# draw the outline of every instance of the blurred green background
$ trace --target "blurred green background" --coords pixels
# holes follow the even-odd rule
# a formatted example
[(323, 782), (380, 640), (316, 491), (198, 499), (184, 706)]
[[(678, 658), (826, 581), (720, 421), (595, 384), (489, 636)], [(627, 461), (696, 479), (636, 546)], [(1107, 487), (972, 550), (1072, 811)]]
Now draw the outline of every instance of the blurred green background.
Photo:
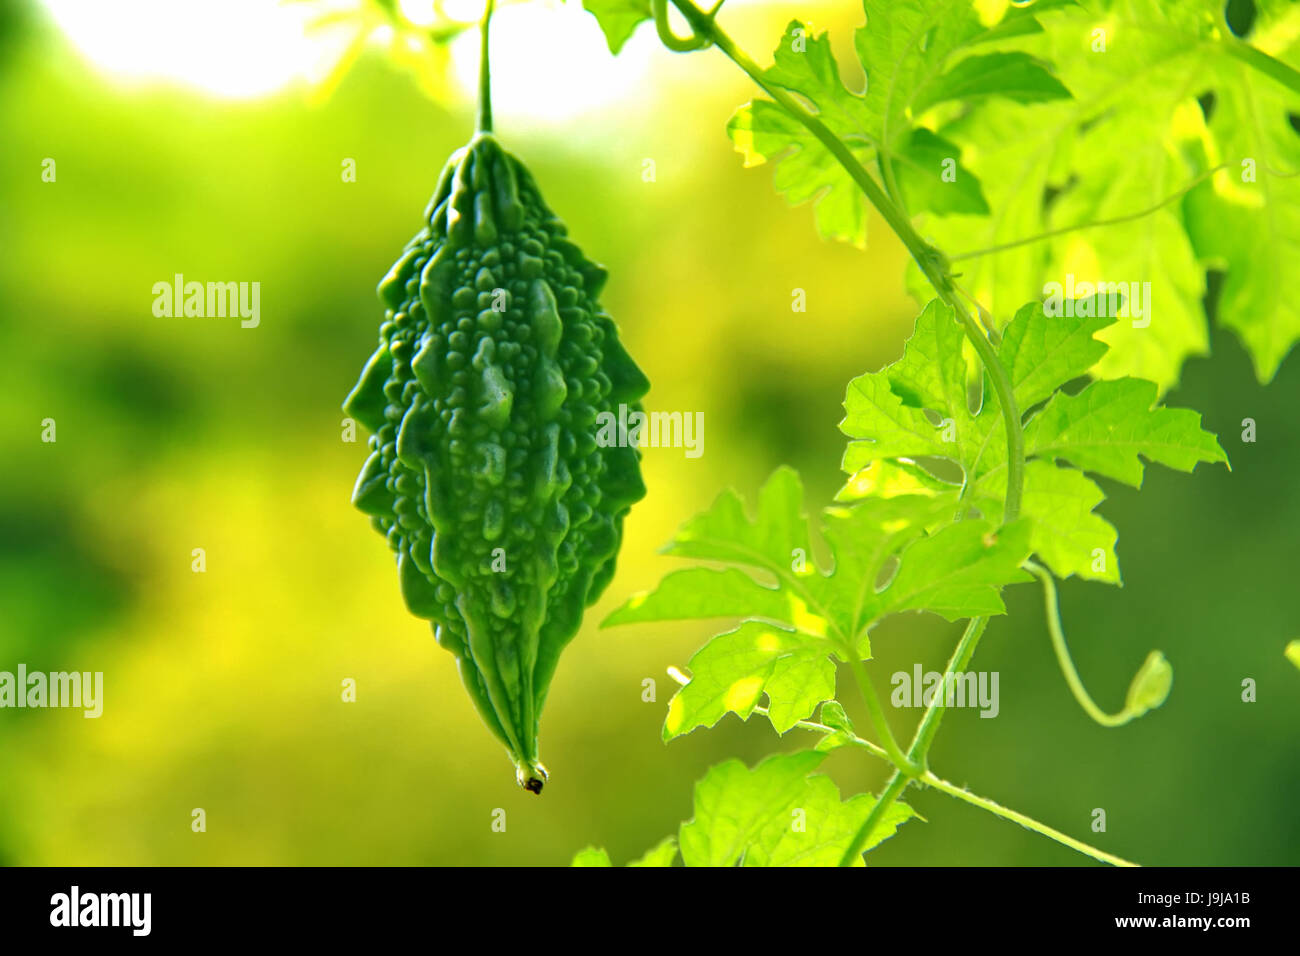
[[(449, 656), (403, 607), (389, 551), (348, 501), (365, 445), (342, 442), (339, 404), (374, 345), (381, 313), (373, 288), (413, 232), (444, 159), (472, 130), (472, 99), (369, 51), (324, 99), (298, 85), (237, 100), (170, 83), (123, 82), (88, 61), (41, 6), (22, 2), (0, 10), (0, 355), (0, 669), (104, 671), (104, 717), (59, 710), (0, 710), (0, 862), (11, 864), (556, 864), (589, 843), (607, 846), (617, 863), (638, 854), (691, 816), (691, 785), (714, 762), (789, 748), (762, 720), (724, 722), (664, 747), (658, 734), (672, 686), (664, 668), (684, 663), (710, 632), (697, 626), (597, 629), (606, 612), (677, 565), (654, 550), (728, 484), (750, 495), (780, 462), (801, 470), (813, 503), (828, 502), (840, 482), (840, 404), (847, 379), (897, 357), (918, 308), (903, 292), (904, 253), (878, 219), (867, 252), (817, 241), (808, 208), (788, 209), (764, 169), (743, 171), (722, 127), (753, 91), (718, 54), (670, 55), (644, 27), (615, 62), (590, 17), (568, 16), (562, 46), (505, 11), (493, 27), (508, 57), (496, 98), (498, 134), (530, 167), (574, 238), (612, 273), (603, 301), (653, 384), (649, 407), (705, 413), (704, 457), (651, 448), (643, 461), (649, 497), (631, 513), (617, 577), (562, 660), (543, 723), (542, 752), (553, 778), (540, 800), (517, 789), (509, 762), (472, 713)], [(1216, 333), (1212, 359), (1190, 362), (1169, 401), (1201, 410), (1234, 464), (1183, 475), (1152, 467), (1140, 493), (1111, 484), (1103, 513), (1118, 526), (1125, 587), (1063, 584), (1065, 623), (1081, 673), (1103, 706), (1116, 706), (1148, 649), (1162, 648), (1176, 669), (1173, 693), (1164, 708), (1119, 731), (1093, 726), (1070, 697), (1049, 650), (1038, 591), (1020, 586), (982, 643), (977, 667), (1001, 672), (999, 719), (952, 711), (931, 757), (939, 774), (1118, 854), (1149, 864), (1294, 864), (1300, 861), (1300, 676), (1281, 651), (1300, 631), (1295, 608), (1300, 526), (1300, 364), (1293, 356), (1270, 386), (1260, 388), (1236, 339)], [(909, 797), (924, 817), (871, 855), (872, 864), (1077, 864), (1087, 859), (937, 793)], [(261, 327), (243, 330), (236, 319), (156, 319), (151, 287), (179, 272), (198, 280), (261, 281)], [(877, 685), (917, 661), (939, 670), (959, 632), (936, 618), (891, 619), (873, 640)], [(567, 60), (592, 65), (591, 100), (548, 114), (529, 98), (529, 77), (543, 77)], [(727, 22), (747, 50), (765, 54), (791, 12), (788, 4), (736, 4)], [(882, 784), (883, 766), (840, 750), (825, 765), (846, 794)], [(860, 10), (800, 2), (798, 12), (845, 42)], [(1239, 440), (1244, 417), (1259, 423), (1256, 445)], [(39, 441), (44, 418), (57, 419), (57, 444)], [(1107, 833), (1088, 831), (1095, 807), (1107, 810)], [(791, 312), (792, 289), (807, 290), (808, 312)], [(1240, 701), (1245, 677), (1258, 681), (1258, 702)], [(207, 832), (190, 831), (194, 807), (206, 809)], [(340, 701), (344, 678), (357, 681), (357, 703)], [(57, 160), (57, 182), (41, 181), (43, 159)], [(206, 549), (207, 573), (190, 571), (196, 547)], [(356, 159), (357, 182), (342, 182), (343, 159)], [(493, 809), (507, 811), (506, 833), (491, 830)], [(657, 680), (658, 701), (642, 701), (644, 679)], [(919, 714), (891, 712), (902, 735)], [(229, 50), (229, 71), (253, 69)]]

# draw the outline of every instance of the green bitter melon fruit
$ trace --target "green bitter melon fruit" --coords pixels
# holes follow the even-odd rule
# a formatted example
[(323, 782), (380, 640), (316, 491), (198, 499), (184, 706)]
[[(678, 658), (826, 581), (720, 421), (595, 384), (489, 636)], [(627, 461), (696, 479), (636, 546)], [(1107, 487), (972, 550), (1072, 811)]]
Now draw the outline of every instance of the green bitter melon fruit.
[(624, 517), (644, 492), (636, 447), (597, 444), (597, 416), (624, 404), (635, 410), (649, 383), (619, 342), (616, 326), (597, 302), (606, 271), (585, 257), (547, 206), (526, 166), (482, 131), (447, 162), (421, 228), (377, 288), (386, 310), (379, 343), (343, 409), (374, 433), (352, 500), (395, 551), (401, 591), (411, 613), (432, 622), (437, 642), (456, 656), (461, 678), (484, 722), (511, 754), (521, 787), (539, 793), (547, 775), (538, 758), (539, 717), (561, 652), (613, 575)]

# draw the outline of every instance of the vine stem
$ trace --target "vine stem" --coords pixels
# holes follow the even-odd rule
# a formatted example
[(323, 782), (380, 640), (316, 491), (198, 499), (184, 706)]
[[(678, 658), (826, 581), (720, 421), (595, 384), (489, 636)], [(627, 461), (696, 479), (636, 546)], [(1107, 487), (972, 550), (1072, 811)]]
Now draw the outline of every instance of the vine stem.
[(949, 258), (949, 262), (956, 262), (993, 254), (1032, 244), (1072, 232), (1120, 224), (1145, 217), (1182, 197), (1215, 174), (1230, 167), (1231, 163), (1223, 163), (1205, 171), (1193, 179), (1180, 189), (1151, 206), (1139, 211), (1106, 219), (1096, 220), (1051, 230), (1032, 236), (985, 248), (954, 255)]
[[(949, 263), (1033, 243), (1072, 231), (1139, 219), (1178, 199), (1224, 166), (1209, 170), (1176, 193), (1152, 207), (1133, 214), (1068, 227), (949, 259), (918, 235), (905, 211), (888, 195), (839, 138), (793, 96), (767, 82), (759, 65), (739, 49), (714, 20), (718, 7), (706, 14), (689, 0), (671, 0), (694, 32), (685, 40), (671, 33), (667, 19), (667, 0), (651, 0), (657, 29), (667, 48), (684, 53), (714, 44), (794, 119), (811, 132), (845, 170), (901, 241), (942, 300), (953, 309), (978, 355), (999, 401), (1007, 436), (1008, 474), (1003, 520), (1008, 523), (1018, 517), (1023, 491), (1024, 467), (1023, 430), (1011, 380), (993, 345), (957, 296)], [(839, 863), (847, 867), (861, 854), (876, 825), (913, 779), (1015, 822), (1103, 862), (1119, 866), (1137, 865), (1091, 847), (1025, 816), (940, 779), (925, 768), (928, 751), (946, 709), (945, 695), (936, 695), (922, 719), (906, 755), (901, 755), (856, 653), (848, 656), (870, 714), (885, 745), (881, 748), (855, 737), (854, 741), (889, 759), (896, 769)], [(1078, 700), (1096, 721), (1111, 726), (1127, 721), (1127, 715), (1113, 717), (1102, 712), (1088, 696), (1070, 659), (1060, 624), (1054, 584), (1049, 573), (1028, 561), (1026, 566), (1043, 580), (1053, 641), (1065, 676)], [(1233, 39), (1224, 39), (1226, 53), (1300, 94), (1300, 72), (1250, 45)], [(971, 619), (945, 671), (944, 679), (968, 666), (987, 624), (987, 618)], [(807, 728), (822, 726), (799, 722)]]
[[(1020, 514), (1025, 466), (1023, 429), (1012, 383), (993, 346), (956, 293), (944, 254), (921, 238), (906, 215), (834, 133), (787, 91), (768, 83), (760, 67), (717, 24), (713, 16), (702, 11), (689, 0), (672, 0), (673, 5), (682, 13), (698, 39), (708, 40), (750, 77), (752, 81), (825, 146), (901, 240), (941, 299), (953, 310), (976, 351), (997, 396), (1006, 431), (1008, 470), (1003, 522), (1012, 522)], [(865, 845), (877, 823), (910, 782), (914, 766), (922, 766), (943, 711), (942, 695), (936, 695), (904, 760), (894, 760), (896, 770), (839, 865), (849, 866)], [(944, 677), (969, 662), (988, 619), (976, 618), (971, 620)], [(867, 684), (863, 695), (870, 711), (873, 694)], [(653, 0), (658, 12), (666, 12), (666, 0)], [(892, 740), (885, 726), (882, 740), (888, 748)], [(656, 16), (657, 24), (666, 20)]]
[(939, 250), (922, 239), (907, 216), (887, 194), (839, 137), (789, 93), (767, 82), (761, 67), (739, 48), (713, 18), (687, 0), (671, 0), (699, 37), (706, 38), (730, 59), (782, 108), (818, 139), (846, 171), (905, 246), (941, 299), (954, 310), (976, 351), (997, 395), (1006, 430), (1008, 450), (1008, 479), (1003, 522), (1009, 522), (1019, 515), (1023, 488), (1024, 457), (1023, 431), (1011, 381), (994, 348), (957, 295), (947, 268), (948, 260)]
[(848, 645), (846, 657), (867, 707), (870, 717), (889, 759), (906, 778), (918, 777), (925, 769), (924, 764), (903, 753), (889, 727), (878, 697), (854, 648)]
[(490, 20), (494, 12), (495, 0), (486, 0), (484, 10), (480, 24), (481, 42), (479, 72), (479, 95), (477, 121), (477, 132), (490, 134), (493, 130), (493, 119), (492, 115), (489, 48), (489, 28)]
[[(908, 753), (919, 755), (927, 754), (946, 711), (946, 694), (936, 694), (917, 729)], [(964, 670), (972, 659), (979, 641), (988, 623), (988, 617), (978, 617), (970, 620), (946, 668), (945, 674), (955, 674)]]
[(1108, 714), (1098, 706), (1085, 688), (1071, 657), (1061, 623), (1057, 592), (1052, 574), (1045, 568), (1032, 561), (1026, 561), (1023, 567), (1038, 578), (1043, 585), (1046, 617), (1053, 646), (1060, 668), (1072, 694), (1082, 708), (1095, 722), (1104, 727), (1119, 727), (1131, 721), (1135, 715), (1127, 709), (1115, 714)]
[[(1108, 853), (1071, 837), (1052, 827), (1019, 812), (1003, 806), (990, 799), (974, 794), (964, 788), (944, 779), (927, 769), (918, 777), (917, 782), (927, 786), (1047, 837), (1069, 848), (1103, 862), (1118, 866), (1135, 867), (1139, 865)], [(889, 762), (890, 758), (883, 748), (870, 741), (845, 731), (849, 743)], [(795, 723), (795, 727), (827, 736), (842, 733), (831, 726), (808, 720), (800, 720)], [(768, 715), (768, 709), (760, 706), (753, 709), (753, 714)]]
[[(839, 866), (851, 866), (865, 848), (874, 829), (891, 805), (901, 794), (909, 781), (897, 767), (891, 775), (872, 810), (855, 835), (839, 862)], [(929, 749), (946, 709), (946, 694), (935, 694), (916, 731), (908, 752), (908, 757), (915, 761), (926, 761)], [(947, 686), (947, 677), (964, 669), (969, 662), (988, 621), (987, 617), (971, 618), (945, 670), (945, 682), (943, 686)]]
[(1100, 861), (1119, 867), (1137, 867), (1137, 864), (1093, 847), (1018, 812), (1001, 806), (992, 800), (979, 796), (940, 778), (927, 771), (919, 780), (923, 783), (955, 798), (971, 804), (1047, 837), (1061, 844)]
[(706, 38), (738, 66), (757, 85), (790, 115), (803, 125), (828, 149), (908, 248), (924, 269), (927, 262), (939, 258), (939, 252), (920, 238), (903, 212), (888, 198), (883, 189), (853, 155), (850, 149), (823, 123), (787, 92), (768, 83), (757, 63), (739, 48), (711, 17), (688, 0), (671, 0), (700, 38)]
[(1250, 67), (1267, 76), (1286, 87), (1296, 94), (1300, 94), (1300, 73), (1291, 67), (1250, 44), (1225, 35), (1222, 41), (1222, 46), (1226, 53)]

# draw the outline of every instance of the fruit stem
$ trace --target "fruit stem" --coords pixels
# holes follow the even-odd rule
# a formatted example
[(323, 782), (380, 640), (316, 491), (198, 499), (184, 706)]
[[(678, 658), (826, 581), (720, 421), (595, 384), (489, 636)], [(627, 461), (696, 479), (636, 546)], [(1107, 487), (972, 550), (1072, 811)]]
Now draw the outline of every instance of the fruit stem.
[(481, 40), (479, 79), (479, 93), (477, 123), (477, 133), (491, 133), (493, 129), (490, 80), (489, 39), (489, 25), (495, 6), (494, 0), (486, 0), (484, 11), (480, 24)]

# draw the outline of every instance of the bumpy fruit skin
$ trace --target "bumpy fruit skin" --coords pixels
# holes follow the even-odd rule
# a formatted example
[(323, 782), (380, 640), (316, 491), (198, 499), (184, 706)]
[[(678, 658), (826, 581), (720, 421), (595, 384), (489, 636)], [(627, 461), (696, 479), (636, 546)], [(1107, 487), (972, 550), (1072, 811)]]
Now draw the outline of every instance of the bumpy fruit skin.
[(645, 493), (636, 447), (601, 447), (596, 440), (598, 414), (638, 408), (649, 382), (619, 343), (616, 326), (596, 300), (607, 274), (567, 239), (565, 226), (550, 212), (526, 167), (485, 133), (449, 158), (419, 231), (377, 288), (386, 310), (379, 344), (343, 409), (374, 433), (352, 500), (395, 551), (402, 594), (411, 613), (432, 622), (438, 643), (455, 654), (463, 682), (487, 726), (509, 750), (523, 787), (539, 793), (547, 775), (538, 760), (539, 717), (559, 655), (613, 575), (624, 516)]

